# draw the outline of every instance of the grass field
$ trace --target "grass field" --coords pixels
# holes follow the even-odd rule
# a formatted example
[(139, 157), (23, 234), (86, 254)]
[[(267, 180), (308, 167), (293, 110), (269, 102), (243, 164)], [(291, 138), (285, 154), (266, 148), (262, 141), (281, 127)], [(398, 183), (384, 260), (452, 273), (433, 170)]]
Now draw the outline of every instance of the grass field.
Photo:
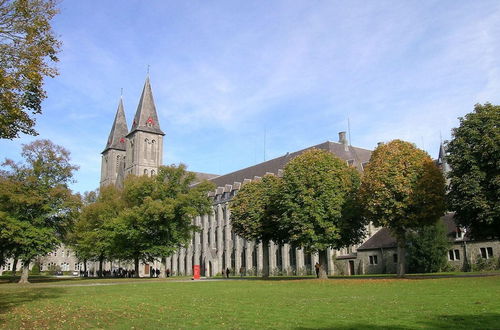
[(153, 279), (129, 281), (101, 280), (46, 282), (22, 286), (6, 283), (0, 284), (0, 328), (118, 328), (122, 329), (165, 328), (207, 328), (256, 329), (260, 328), (315, 329), (427, 329), (431, 328), (470, 329), (500, 329), (500, 276), (487, 277), (423, 279), (352, 279), (263, 281), (259, 280), (221, 280), (176, 282), (172, 280)]

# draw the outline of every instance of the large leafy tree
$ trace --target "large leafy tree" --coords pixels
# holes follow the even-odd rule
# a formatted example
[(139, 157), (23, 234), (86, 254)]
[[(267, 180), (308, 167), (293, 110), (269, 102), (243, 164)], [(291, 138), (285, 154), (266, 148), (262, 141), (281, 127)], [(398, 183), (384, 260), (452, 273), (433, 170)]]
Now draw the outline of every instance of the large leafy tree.
[(357, 212), (356, 201), (356, 194), (360, 184), (359, 174), (353, 167), (349, 167), (346, 162), (326, 151), (315, 149), (310, 149), (292, 160), (285, 166), (279, 204), (280, 212), (280, 229), (282, 233), (283, 241), (303, 248), (308, 252), (319, 252), (320, 278), (327, 278), (326, 272), (327, 258), (326, 249), (330, 247), (338, 249), (357, 242), (364, 236), (364, 222)]
[(80, 204), (80, 198), (72, 194), (68, 186), (77, 167), (70, 163), (70, 153), (62, 147), (54, 144), (48, 140), (39, 140), (23, 146), (22, 155), (24, 162), (17, 163), (11, 160), (6, 160), (3, 164), (3, 169), (0, 174), (0, 246), (4, 246), (8, 249), (14, 249), (23, 262), (23, 270), (20, 283), (28, 283), (28, 276), (29, 264), (35, 257), (44, 255), (58, 246), (69, 230)]
[(50, 25), (52, 18), (57, 14), (56, 1), (52, 0), (0, 0), (0, 138), (6, 138), (10, 139), (18, 137), (20, 133), (32, 135), (38, 135), (34, 129), (35, 121), (34, 115), (42, 113), (41, 104), (46, 95), (43, 85), (43, 77), (53, 77), (58, 73), (53, 64), (58, 61), (57, 54), (60, 47), (60, 43)]
[(86, 264), (87, 260), (94, 260), (99, 261), (99, 270), (98, 275), (101, 277), (103, 273), (103, 263), (106, 259), (109, 260), (114, 256), (113, 233), (113, 221), (124, 207), (124, 203), (119, 190), (113, 186), (107, 186), (101, 188), (98, 195), (94, 192), (86, 194), (84, 199), (86, 203), (82, 209), (74, 226), (74, 230), (70, 236), (70, 244), (79, 259), (84, 262), (84, 271), (86, 272)]
[(453, 129), (451, 141), (447, 143), (447, 160), (451, 168), (449, 175), (450, 180), (448, 197), (450, 209), (455, 212), (455, 219), (457, 223), (469, 230), (469, 234), (477, 238), (481, 238), (493, 236), (500, 237), (500, 106), (487, 103), (483, 105), (477, 104), (473, 112), (460, 119), (460, 127)]
[(135, 265), (136, 277), (139, 273), (139, 261), (160, 258), (165, 262), (165, 257), (171, 254), (181, 246), (188, 243), (193, 232), (199, 229), (192, 224), (192, 218), (209, 212), (211, 204), (207, 193), (214, 188), (211, 183), (203, 182), (193, 186), (195, 179), (195, 174), (187, 171), (183, 164), (178, 166), (160, 167), (156, 176), (152, 177), (143, 176), (139, 177), (130, 175), (125, 179), (123, 192), (124, 208), (114, 220), (113, 226), (114, 242), (119, 257), (133, 260)]
[(257, 242), (262, 242), (263, 250), (263, 277), (269, 277), (269, 244), (271, 240), (280, 241), (277, 205), (281, 183), (281, 179), (272, 175), (266, 175), (260, 180), (250, 182), (245, 184), (231, 202), (231, 223), (234, 232), (240, 236), (248, 240), (253, 240)]
[(364, 174), (359, 194), (359, 198), (364, 210), (364, 215), (377, 226), (388, 227), (396, 238), (398, 243), (398, 275), (405, 276), (405, 253), (406, 235), (409, 230), (436, 223), (443, 214), (445, 207), (444, 197), (445, 191), (443, 175), (427, 153), (417, 148), (411, 143), (398, 140), (394, 140), (375, 148)]

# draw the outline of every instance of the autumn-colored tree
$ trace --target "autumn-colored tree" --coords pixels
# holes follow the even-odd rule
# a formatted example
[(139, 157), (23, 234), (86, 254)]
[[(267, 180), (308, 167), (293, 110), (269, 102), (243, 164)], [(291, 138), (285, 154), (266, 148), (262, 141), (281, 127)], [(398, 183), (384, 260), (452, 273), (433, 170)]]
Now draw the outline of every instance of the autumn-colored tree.
[(370, 162), (365, 170), (359, 194), (359, 198), (366, 218), (372, 221), (375, 225), (389, 228), (398, 241), (398, 276), (405, 276), (405, 238), (408, 230), (436, 223), (444, 213), (445, 207), (444, 197), (445, 193), (444, 179), (442, 174), (427, 153), (417, 148), (413, 144), (399, 140), (394, 140), (376, 148), (372, 154)]
[(32, 135), (38, 135), (34, 128), (35, 122), (34, 116), (42, 112), (41, 104), (46, 95), (43, 85), (43, 77), (54, 77), (58, 71), (51, 65), (58, 61), (57, 54), (60, 47), (60, 43), (50, 25), (52, 18), (57, 14), (56, 1), (52, 0), (0, 0), (0, 138), (14, 139), (21, 133)]
[(183, 164), (178, 166), (160, 167), (156, 176), (152, 177), (143, 176), (139, 177), (130, 175), (125, 179), (123, 193), (124, 208), (115, 219), (113, 223), (113, 233), (114, 245), (119, 257), (134, 261), (136, 277), (139, 275), (139, 260), (150, 260), (162, 257), (162, 264), (166, 263), (165, 257), (170, 255), (180, 247), (188, 243), (193, 232), (200, 229), (192, 224), (193, 217), (209, 213), (211, 204), (207, 192), (213, 189), (213, 184), (205, 182), (192, 186), (195, 180), (195, 174), (187, 171)]
[(35, 257), (44, 255), (53, 250), (60, 244), (70, 228), (80, 204), (80, 199), (72, 193), (68, 186), (77, 167), (70, 163), (70, 153), (64, 148), (54, 144), (48, 140), (39, 140), (23, 146), (22, 155), (24, 163), (16, 163), (11, 160), (6, 160), (2, 165), (4, 169), (0, 173), (0, 246), (14, 249), (23, 263), (23, 270), (20, 283), (28, 283), (29, 264)]
[(450, 209), (455, 212), (454, 217), (458, 224), (468, 229), (468, 234), (476, 238), (500, 237), (500, 106), (487, 103), (483, 105), (477, 104), (473, 112), (460, 119), (460, 127), (453, 129), (451, 141), (446, 144), (447, 154), (446, 159), (451, 168), (448, 176), (450, 180), (448, 197)]
[(359, 174), (353, 167), (349, 167), (345, 162), (331, 153), (323, 150), (311, 149), (291, 160), (284, 168), (283, 182), (279, 197), (280, 219), (280, 229), (282, 233), (283, 241), (302, 248), (309, 252), (319, 252), (320, 273), (319, 278), (327, 278), (326, 267), (328, 263), (326, 249), (331, 247), (337, 249), (356, 243), (364, 236), (364, 223), (358, 212), (359, 208), (356, 205), (356, 194), (360, 184)]
[(260, 180), (253, 181), (245, 184), (238, 192), (230, 204), (232, 229), (238, 235), (248, 240), (253, 240), (257, 242), (262, 242), (263, 252), (263, 277), (269, 277), (269, 244), (271, 240), (280, 241), (279, 232), (278, 214), (276, 207), (281, 184), (281, 179), (272, 175), (266, 175)]

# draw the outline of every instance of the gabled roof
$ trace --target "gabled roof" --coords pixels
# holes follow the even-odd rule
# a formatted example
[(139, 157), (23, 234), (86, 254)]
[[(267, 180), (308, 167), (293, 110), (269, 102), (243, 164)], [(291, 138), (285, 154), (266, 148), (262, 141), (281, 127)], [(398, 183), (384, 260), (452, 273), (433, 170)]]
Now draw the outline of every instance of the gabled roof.
[(153, 97), (149, 76), (146, 79), (139, 103), (132, 125), (129, 135), (136, 131), (142, 131), (149, 132), (157, 134), (165, 135), (162, 130), (161, 130)]
[(352, 160), (354, 166), (360, 170), (362, 170), (362, 164), (368, 162), (370, 159), (372, 151), (365, 149), (345, 145), (341, 143), (326, 141), (326, 142), (307, 148), (272, 159), (268, 161), (223, 175), (217, 177), (209, 180), (220, 186), (224, 186), (227, 184), (232, 184), (235, 182), (243, 182), (244, 179), (252, 179), (257, 176), (261, 177), (268, 173), (278, 174), (278, 170), (283, 169), (288, 162), (305, 151), (314, 148), (326, 150), (347, 161)]
[[(371, 237), (367, 241), (357, 248), (358, 251), (365, 250), (370, 250), (384, 248), (397, 248), (397, 241), (392, 235), (388, 228), (382, 228)], [(439, 219), (441, 220), (444, 226), (445, 230), (447, 236), (450, 241), (455, 241), (454, 237), (457, 230), (457, 226), (454, 220), (454, 213), (448, 213)]]
[(119, 103), (115, 117), (108, 139), (106, 146), (102, 153), (106, 152), (109, 149), (113, 149), (125, 151), (125, 145), (126, 147), (125, 138), (128, 133), (128, 130), (124, 111), (123, 102), (121, 97)]

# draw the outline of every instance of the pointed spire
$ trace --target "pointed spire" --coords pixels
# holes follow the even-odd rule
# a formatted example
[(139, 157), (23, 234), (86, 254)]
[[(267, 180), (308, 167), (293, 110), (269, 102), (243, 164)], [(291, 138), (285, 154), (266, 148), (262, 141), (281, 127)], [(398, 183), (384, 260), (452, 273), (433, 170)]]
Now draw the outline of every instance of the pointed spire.
[(126, 121), (123, 102), (121, 97), (119, 103), (113, 124), (108, 139), (106, 146), (103, 152), (109, 149), (123, 150), (124, 152), (126, 147), (125, 138), (128, 133), (128, 129)]
[(137, 130), (149, 132), (158, 134), (165, 135), (161, 129), (159, 123), (151, 87), (148, 73), (144, 86), (140, 100), (133, 122), (131, 130), (129, 134)]

